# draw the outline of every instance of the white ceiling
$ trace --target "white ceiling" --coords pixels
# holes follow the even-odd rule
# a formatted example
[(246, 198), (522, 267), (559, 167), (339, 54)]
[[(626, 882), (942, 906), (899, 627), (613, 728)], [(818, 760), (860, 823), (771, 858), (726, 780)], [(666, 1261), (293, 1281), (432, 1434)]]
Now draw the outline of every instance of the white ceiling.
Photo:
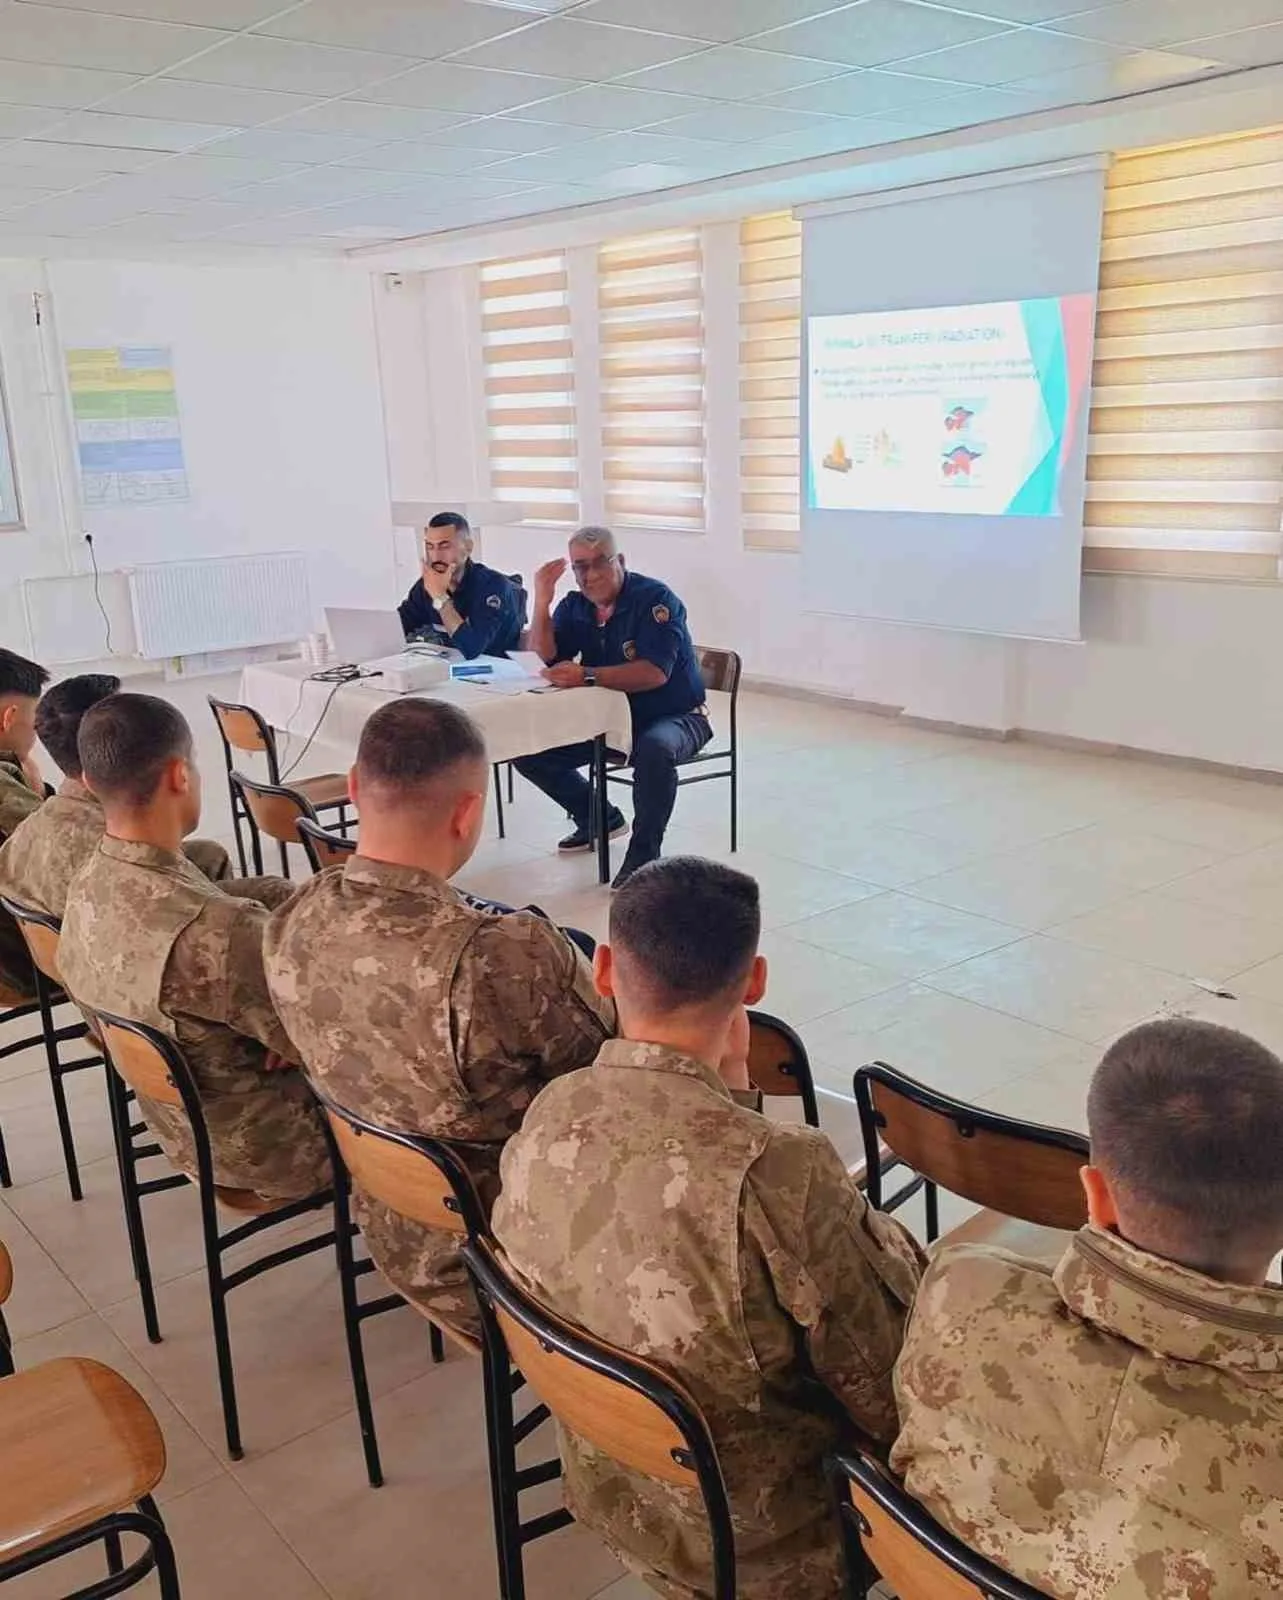
[(656, 191), (844, 151), (863, 150), (1043, 109), (1083, 104), (1283, 61), (1283, 0), (703, 0), (76, 0), (0, 0), (0, 252), (33, 239), (86, 241), (112, 250), (190, 242), (331, 252)]

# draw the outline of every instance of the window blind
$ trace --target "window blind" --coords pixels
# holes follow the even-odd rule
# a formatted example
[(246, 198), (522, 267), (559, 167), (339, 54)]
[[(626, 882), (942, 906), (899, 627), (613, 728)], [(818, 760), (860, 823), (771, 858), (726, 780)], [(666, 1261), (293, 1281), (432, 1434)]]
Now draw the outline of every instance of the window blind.
[(1089, 454), (1085, 565), (1089, 568), (1211, 576), (1278, 577), (1283, 525), (1283, 127), (1121, 155), (1108, 178)]
[(799, 484), (800, 400), (802, 350), (801, 309), (801, 225), (787, 212), (745, 219), (740, 228), (740, 356), (739, 360), (741, 503), (743, 537), (745, 548), (797, 550), (800, 544)]
[(486, 263), (480, 270), (484, 379), (492, 492), (497, 500), (519, 503), (527, 520), (572, 524), (580, 517), (574, 362), (566, 261), (563, 253)]
[(604, 495), (607, 520), (616, 525), (656, 525), (700, 532), (705, 525), (705, 377), (702, 246), (698, 229), (665, 232), (615, 241), (600, 247), (598, 284)]

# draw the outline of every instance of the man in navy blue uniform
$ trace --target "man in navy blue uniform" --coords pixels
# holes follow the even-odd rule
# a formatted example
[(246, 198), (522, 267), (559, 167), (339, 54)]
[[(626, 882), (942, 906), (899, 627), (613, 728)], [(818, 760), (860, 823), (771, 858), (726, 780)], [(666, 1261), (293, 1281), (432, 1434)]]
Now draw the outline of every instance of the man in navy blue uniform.
[[(664, 583), (628, 571), (610, 530), (586, 526), (570, 542), (570, 566), (579, 587), (551, 610), (555, 587), (568, 565), (563, 557), (544, 564), (536, 571), (530, 645), (548, 664), (543, 675), (557, 687), (602, 686), (627, 693), (632, 713), (635, 818), (632, 839), (613, 887), (619, 887), (641, 866), (658, 857), (677, 794), (677, 765), (695, 755), (711, 738), (704, 682), (687, 626), (685, 606)], [(558, 846), (564, 853), (591, 849), (590, 787), (580, 770), (590, 763), (593, 749), (587, 742), (554, 749), (516, 762), (517, 770), (566, 810), (576, 827)], [(621, 810), (610, 808), (609, 831), (613, 838), (628, 825)]]
[(432, 518), (424, 534), (421, 577), (398, 608), (406, 638), (423, 639), (455, 648), (468, 660), (483, 654), (501, 656), (518, 647), (523, 624), (521, 594), (508, 577), (471, 559), (473, 540), (468, 521), (458, 513), (442, 512)]

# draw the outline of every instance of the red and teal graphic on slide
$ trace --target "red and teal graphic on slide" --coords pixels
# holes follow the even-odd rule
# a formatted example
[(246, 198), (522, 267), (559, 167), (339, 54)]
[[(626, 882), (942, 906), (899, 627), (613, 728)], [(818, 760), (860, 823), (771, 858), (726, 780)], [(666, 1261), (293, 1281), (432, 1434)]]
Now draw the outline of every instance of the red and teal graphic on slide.
[(1007, 508), (1008, 515), (1044, 516), (1060, 514), (1059, 487), (1083, 417), (1085, 396), (1090, 380), (1094, 301), (1091, 294), (1020, 302), (1020, 306), (1030, 358), (1040, 387), (1047, 434), (1046, 449)]

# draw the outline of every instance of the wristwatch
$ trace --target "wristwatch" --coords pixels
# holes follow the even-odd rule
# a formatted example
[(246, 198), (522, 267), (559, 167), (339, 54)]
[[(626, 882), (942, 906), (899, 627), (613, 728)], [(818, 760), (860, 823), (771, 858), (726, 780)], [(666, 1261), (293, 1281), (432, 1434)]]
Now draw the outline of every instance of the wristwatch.
[(583, 685), (589, 687), (596, 686), (597, 682), (597, 678), (595, 670), (591, 668), (584, 668)]

